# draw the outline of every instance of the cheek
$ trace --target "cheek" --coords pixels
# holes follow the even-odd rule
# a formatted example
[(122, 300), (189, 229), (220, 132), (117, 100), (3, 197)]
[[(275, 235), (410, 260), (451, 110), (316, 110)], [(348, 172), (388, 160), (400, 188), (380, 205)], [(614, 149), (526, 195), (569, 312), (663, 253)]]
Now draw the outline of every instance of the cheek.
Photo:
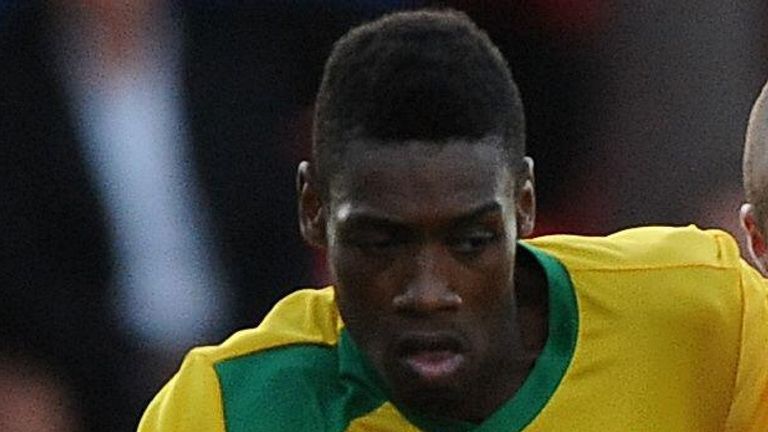
[(329, 255), (333, 278), (337, 291), (337, 295), (345, 320), (353, 316), (364, 314), (377, 313), (385, 311), (395, 295), (395, 279), (391, 276), (396, 273), (391, 264), (379, 259), (372, 259), (351, 248), (340, 248), (333, 251)]
[(514, 286), (513, 275), (514, 251), (510, 252), (503, 244), (488, 251), (469, 269), (463, 273), (466, 280), (463, 284), (466, 288), (462, 294), (465, 304), (476, 310), (488, 312), (496, 310), (507, 310), (514, 301)]
[(359, 347), (365, 352), (373, 363), (381, 367), (389, 332), (391, 319), (391, 301), (395, 294), (397, 284), (392, 277), (388, 277), (392, 267), (350, 250), (343, 249), (331, 256), (337, 302), (341, 315), (346, 327)]

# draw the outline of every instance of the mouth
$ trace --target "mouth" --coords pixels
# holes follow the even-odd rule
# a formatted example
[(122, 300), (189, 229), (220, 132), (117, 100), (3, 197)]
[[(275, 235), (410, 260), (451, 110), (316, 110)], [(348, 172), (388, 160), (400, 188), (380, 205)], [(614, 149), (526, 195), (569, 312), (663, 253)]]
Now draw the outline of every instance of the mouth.
[(457, 373), (466, 361), (466, 348), (460, 339), (451, 335), (439, 334), (419, 334), (406, 336), (400, 340), (397, 345), (400, 362), (410, 374), (414, 375), (421, 381), (434, 384), (444, 383)]

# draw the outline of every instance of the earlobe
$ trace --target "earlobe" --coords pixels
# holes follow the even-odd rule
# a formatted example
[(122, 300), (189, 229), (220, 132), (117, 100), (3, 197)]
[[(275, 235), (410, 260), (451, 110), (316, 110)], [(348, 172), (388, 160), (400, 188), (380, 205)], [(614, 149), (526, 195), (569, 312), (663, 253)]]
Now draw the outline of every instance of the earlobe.
[(741, 205), (739, 217), (742, 229), (744, 233), (747, 245), (748, 251), (755, 262), (765, 274), (766, 272), (766, 262), (768, 262), (768, 256), (766, 256), (768, 249), (763, 233), (758, 224), (753, 204), (749, 203)]
[(309, 162), (304, 161), (299, 164), (297, 171), (296, 183), (298, 200), (298, 211), (300, 232), (302, 236), (310, 245), (323, 248), (326, 244), (326, 219), (325, 212), (321, 197), (318, 190), (318, 185), (315, 179)]
[(532, 235), (535, 227), (536, 203), (535, 198), (534, 175), (534, 166), (533, 159), (527, 156), (523, 158), (521, 172), (518, 176), (516, 181), (518, 181), (516, 203), (516, 208), (518, 228), (518, 238), (524, 238)]

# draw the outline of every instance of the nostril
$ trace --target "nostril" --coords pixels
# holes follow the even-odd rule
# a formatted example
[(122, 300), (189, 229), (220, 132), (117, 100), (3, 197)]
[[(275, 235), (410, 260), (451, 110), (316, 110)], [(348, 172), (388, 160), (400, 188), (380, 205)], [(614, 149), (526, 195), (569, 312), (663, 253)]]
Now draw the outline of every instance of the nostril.
[(427, 313), (458, 308), (463, 304), (463, 299), (456, 293), (450, 290), (442, 288), (419, 290), (418, 291), (410, 290), (393, 298), (392, 303), (395, 309), (402, 312)]

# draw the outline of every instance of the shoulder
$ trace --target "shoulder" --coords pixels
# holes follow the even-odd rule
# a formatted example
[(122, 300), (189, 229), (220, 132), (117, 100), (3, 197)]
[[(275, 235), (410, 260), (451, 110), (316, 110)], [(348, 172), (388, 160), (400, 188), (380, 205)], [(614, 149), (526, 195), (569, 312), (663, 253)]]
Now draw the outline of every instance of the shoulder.
[(527, 243), (555, 256), (571, 271), (584, 270), (610, 270), (657, 269), (698, 266), (703, 268), (740, 269), (740, 257), (737, 243), (730, 235), (723, 231), (713, 229), (703, 230), (694, 226), (676, 227), (649, 226), (624, 230), (605, 237), (589, 236), (559, 235), (545, 236), (527, 241)]
[(737, 243), (729, 234), (719, 230), (703, 230), (694, 226), (682, 227), (659, 227), (653, 226), (625, 230), (605, 237), (593, 237), (561, 235), (543, 237), (531, 240), (528, 244), (556, 258), (565, 267), (572, 283), (581, 313), (593, 316), (606, 310), (637, 323), (642, 322), (645, 328), (650, 329), (661, 323), (690, 326), (694, 331), (691, 338), (710, 333), (713, 326), (723, 331), (723, 340), (736, 341), (742, 320), (745, 283), (756, 284), (750, 277), (752, 270), (741, 260)]
[(320, 289), (305, 289), (294, 292), (278, 302), (258, 327), (239, 331), (230, 337), (220, 345), (196, 348), (190, 352), (189, 356), (204, 357), (208, 363), (215, 364), (280, 347), (299, 344), (326, 345), (335, 345), (342, 325), (335, 302), (332, 287)]
[[(694, 372), (701, 389), (710, 388), (712, 394), (722, 394), (727, 400), (718, 403), (728, 409), (728, 430), (757, 430), (768, 421), (768, 370), (764, 367), (768, 354), (768, 286), (765, 279), (741, 258), (736, 240), (721, 230), (704, 230), (690, 226), (681, 228), (663, 227), (634, 228), (603, 237), (587, 237), (567, 235), (546, 236), (525, 242), (558, 259), (566, 269), (571, 280), (578, 304), (580, 343), (576, 356), (587, 364), (589, 352), (609, 353), (604, 347), (619, 347), (618, 353), (635, 353), (627, 367), (634, 371), (656, 358), (664, 367), (655, 371), (658, 376), (665, 374), (665, 386), (671, 388), (682, 383), (679, 395), (691, 388), (689, 384), (678, 379)], [(703, 401), (706, 395), (696, 395)]]
[[(320, 398), (321, 386), (328, 386), (335, 377), (337, 357), (335, 349), (342, 325), (334, 301), (333, 291), (331, 287), (319, 290), (300, 290), (281, 300), (258, 327), (237, 332), (220, 345), (195, 348), (188, 353), (179, 370), (148, 406), (139, 429), (143, 432), (153, 431), (198, 430), (201, 424), (207, 425), (204, 430), (239, 430), (247, 425), (252, 429), (254, 415), (260, 419), (265, 428), (241, 430), (292, 430), (293, 426), (303, 431), (301, 422), (316, 422), (323, 413), (306, 411), (317, 407), (311, 402)], [(275, 429), (277, 423), (290, 424), (289, 428)], [(296, 389), (303, 389), (304, 397), (296, 397)], [(304, 412), (304, 416), (287, 415), (291, 413)]]

